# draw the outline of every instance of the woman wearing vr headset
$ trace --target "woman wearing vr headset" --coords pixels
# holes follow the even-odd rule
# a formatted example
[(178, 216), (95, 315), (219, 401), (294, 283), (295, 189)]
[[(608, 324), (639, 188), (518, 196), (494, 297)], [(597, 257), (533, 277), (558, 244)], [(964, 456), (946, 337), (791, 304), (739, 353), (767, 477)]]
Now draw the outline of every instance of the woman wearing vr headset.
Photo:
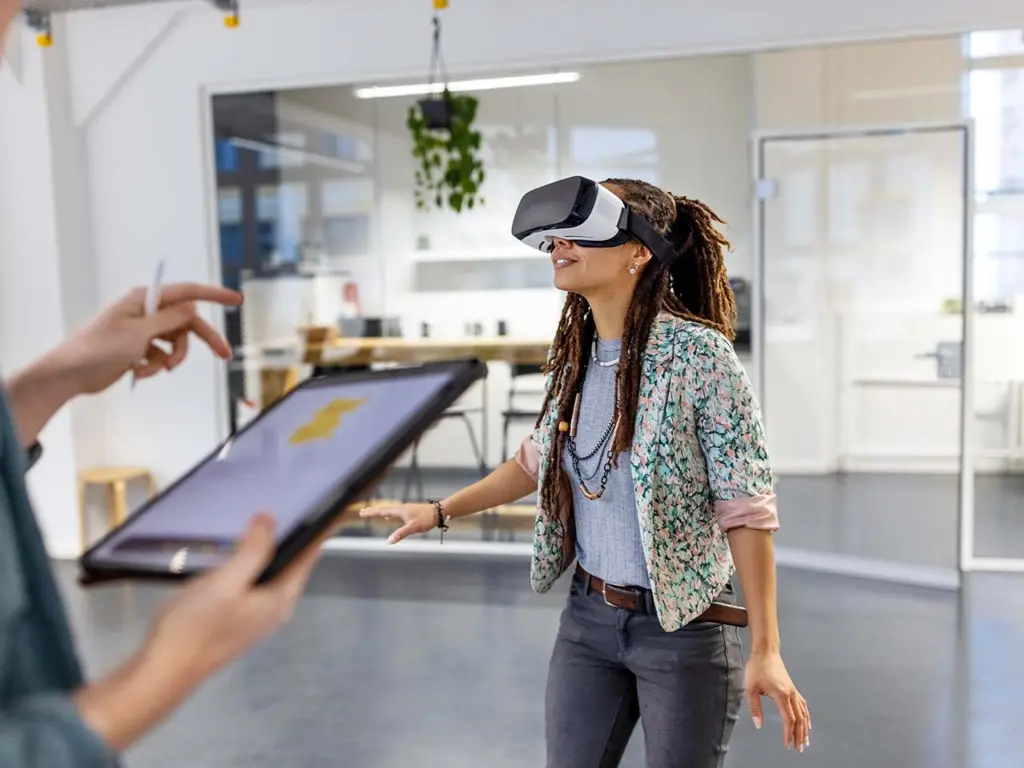
[[(771, 533), (779, 526), (760, 410), (730, 342), (735, 305), (723, 261), (728, 244), (718, 230), (719, 217), (700, 201), (672, 195), (641, 180), (612, 179), (600, 184), (576, 176), (533, 190), (522, 199), (512, 231), (518, 238), (551, 254), (556, 286), (568, 293), (547, 366), (547, 396), (536, 428), (514, 457), (481, 481), (438, 502), (368, 510), (363, 515), (402, 520), (391, 541), (539, 492), (531, 578), (535, 591), (545, 592), (577, 561), (549, 669), (546, 699), (547, 768), (617, 766), (638, 720), (642, 722), (649, 768), (708, 768), (721, 765), (745, 694), (756, 727), (762, 724), (761, 696), (771, 696), (780, 710), (785, 745), (802, 751), (809, 744), (810, 716), (780, 657), (775, 596), (775, 569)], [(744, 669), (738, 628), (749, 614), (751, 653)], [(731, 584), (733, 562), (739, 574), (748, 609), (737, 608)]]

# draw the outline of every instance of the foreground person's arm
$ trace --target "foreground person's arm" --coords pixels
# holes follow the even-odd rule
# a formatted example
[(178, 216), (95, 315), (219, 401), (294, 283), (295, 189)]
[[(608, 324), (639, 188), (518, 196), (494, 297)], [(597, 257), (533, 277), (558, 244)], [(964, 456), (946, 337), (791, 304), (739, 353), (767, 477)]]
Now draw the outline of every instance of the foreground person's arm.
[(28, 696), (0, 708), (0, 767), (9, 768), (102, 768), (115, 765), (114, 755), (123, 751), (167, 717), (209, 676), (235, 659), (286, 622), (318, 558), (319, 546), (314, 546), (279, 577), (264, 587), (251, 586), (275, 553), (273, 523), (266, 517), (257, 518), (243, 537), (235, 555), (222, 569), (192, 581), (168, 603), (154, 622), (146, 644), (131, 660), (109, 675), (72, 693), (54, 692)]
[(78, 394), (73, 376), (67, 375), (53, 353), (23, 369), (5, 382), (8, 403), (15, 421), (22, 444), (27, 447), (37, 441), (40, 432), (61, 408)]
[[(513, 503), (537, 490), (536, 453), (530, 441), (526, 440), (515, 458), (507, 460), (486, 477), (440, 501), (445, 516), (454, 519), (468, 516), (500, 506)], [(438, 527), (437, 507), (433, 504), (407, 504), (398, 506), (367, 508), (360, 513), (363, 518), (399, 520), (404, 524), (389, 537), (389, 543), (396, 543), (411, 535), (423, 533)]]

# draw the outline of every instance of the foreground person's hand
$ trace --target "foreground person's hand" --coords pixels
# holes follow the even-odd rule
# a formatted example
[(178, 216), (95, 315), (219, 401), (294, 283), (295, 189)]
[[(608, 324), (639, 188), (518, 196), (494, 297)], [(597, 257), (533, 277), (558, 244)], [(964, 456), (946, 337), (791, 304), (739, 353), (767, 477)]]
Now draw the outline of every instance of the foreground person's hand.
[[(187, 356), (190, 337), (194, 334), (222, 359), (230, 358), (230, 347), (220, 334), (197, 315), (195, 302), (204, 301), (235, 307), (243, 301), (241, 295), (225, 288), (199, 284), (175, 284), (162, 289), (160, 306), (153, 315), (145, 315), (145, 289), (136, 289), (111, 306), (62, 344), (5, 382), (8, 398), (24, 445), (30, 445), (54, 414), (70, 400), (82, 394), (94, 394), (104, 390), (131, 370), (141, 379), (177, 367)], [(156, 345), (159, 340), (169, 347), (168, 352)]]
[(191, 582), (164, 607), (153, 624), (147, 650), (154, 656), (167, 659), (168, 663), (203, 678), (232, 661), (287, 622), (320, 554), (320, 546), (313, 546), (292, 563), (288, 569), (266, 585), (254, 586), (255, 581), (271, 561), (275, 551), (274, 522), (262, 514), (254, 519), (241, 539), (234, 555), (224, 566)]
[(778, 652), (752, 655), (745, 669), (745, 691), (755, 726), (760, 729), (763, 723), (761, 696), (767, 696), (774, 700), (779, 710), (782, 721), (783, 739), (786, 749), (794, 748), (801, 752), (809, 745), (810, 717), (806, 701), (795, 687)]
[(165, 605), (153, 623), (147, 642), (133, 658), (101, 680), (85, 686), (75, 693), (75, 703), (84, 722), (117, 753), (124, 750), (186, 700), (201, 682), (282, 626), (288, 620), (317, 560), (327, 532), (272, 582), (258, 587), (253, 584), (271, 560), (275, 551), (273, 521), (261, 515), (251, 523), (232, 558), (222, 568), (193, 580)]
[[(131, 370), (140, 380), (176, 368), (187, 356), (190, 338), (193, 334), (202, 341), (221, 359), (230, 358), (230, 347), (223, 337), (197, 314), (196, 302), (209, 302), (227, 306), (238, 306), (243, 298), (236, 292), (222, 287), (192, 283), (168, 285), (161, 289), (160, 302), (156, 312), (148, 317), (145, 313), (146, 290), (138, 287), (109, 307), (52, 353), (60, 365), (77, 384), (78, 393), (89, 394), (103, 391)], [(164, 351), (156, 341), (163, 341), (171, 349)]]
[(424, 533), (437, 527), (438, 520), (436, 507), (432, 504), (406, 504), (397, 506), (370, 507), (361, 511), (359, 516), (365, 519), (381, 519), (401, 521), (402, 525), (390, 535), (388, 540), (392, 545), (412, 535)]

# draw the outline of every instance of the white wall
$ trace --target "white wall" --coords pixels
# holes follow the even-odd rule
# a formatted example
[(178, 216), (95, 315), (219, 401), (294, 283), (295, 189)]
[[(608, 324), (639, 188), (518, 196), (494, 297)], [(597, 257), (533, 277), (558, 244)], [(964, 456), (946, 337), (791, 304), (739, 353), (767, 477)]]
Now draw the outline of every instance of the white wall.
[[(46, 62), (27, 36), (8, 50), (15, 60), (0, 69), (0, 226), (0, 372), (9, 375), (37, 357), (42, 350), (57, 343), (66, 333), (58, 236), (58, 215), (53, 182), (53, 156), (46, 90), (43, 86)], [(71, 413), (65, 410), (49, 424), (41, 437), (45, 447), (44, 459), (30, 472), (29, 485), (36, 504), (40, 523), (50, 551), (62, 556), (78, 552), (75, 479), (76, 462)], [(20, 27), (11, 34), (22, 36)]]
[[(87, 159), (81, 171), (91, 204), (91, 246), (95, 256), (93, 308), (76, 303), (68, 316), (96, 308), (148, 276), (157, 257), (169, 259), (169, 279), (217, 279), (204, 182), (207, 128), (202, 121), (202, 88), (356, 81), (388, 77), (421, 77), (427, 63), (430, 8), (420, 0), (384, 3), (318, 1), (249, 9), (239, 30), (227, 31), (205, 3), (172, 3), (73, 13), (55, 45), (66, 47), (70, 59), (72, 115)], [(500, 0), (455, 3), (445, 15), (446, 56), (450, 71), (491, 70), (729, 50), (1013, 26), (1022, 22), (1015, 0), (874, 0), (836, 5), (810, 0), (711, 2), (650, 1), (641, 13), (627, 12), (621, 1), (554, 0), (545, 5), (543, 19)], [(17, 349), (36, 351), (62, 333), (62, 320), (41, 292), (58, 283), (52, 231), (55, 203), (45, 202), (48, 179), (37, 171), (45, 160), (39, 138), (46, 126), (42, 79), (27, 77), (26, 93), (5, 85), (0, 94), (0, 130), (6, 139), (5, 172), (0, 179), (4, 194), (3, 275), (19, 275), (17, 292), (4, 280), (4, 360), (20, 360)], [(199, 353), (169, 381), (153, 383), (131, 394), (124, 386), (108, 395), (91, 458), (98, 462), (147, 464), (165, 482), (186, 467), (220, 435), (226, 421), (219, 394), (222, 377), (211, 358)], [(17, 262), (32, 243), (33, 262)], [(17, 318), (19, 334), (11, 332), (11, 318)]]

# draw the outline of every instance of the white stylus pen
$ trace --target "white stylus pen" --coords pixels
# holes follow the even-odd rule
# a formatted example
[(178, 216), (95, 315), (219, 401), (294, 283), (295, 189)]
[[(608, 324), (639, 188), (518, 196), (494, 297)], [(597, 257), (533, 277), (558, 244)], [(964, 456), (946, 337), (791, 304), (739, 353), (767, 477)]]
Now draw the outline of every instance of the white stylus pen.
[[(160, 297), (161, 287), (164, 269), (164, 260), (160, 259), (157, 263), (153, 281), (145, 297), (144, 312), (144, 316), (149, 316), (155, 314), (160, 304)], [(131, 388), (134, 389), (137, 382), (137, 375), (133, 370)]]

